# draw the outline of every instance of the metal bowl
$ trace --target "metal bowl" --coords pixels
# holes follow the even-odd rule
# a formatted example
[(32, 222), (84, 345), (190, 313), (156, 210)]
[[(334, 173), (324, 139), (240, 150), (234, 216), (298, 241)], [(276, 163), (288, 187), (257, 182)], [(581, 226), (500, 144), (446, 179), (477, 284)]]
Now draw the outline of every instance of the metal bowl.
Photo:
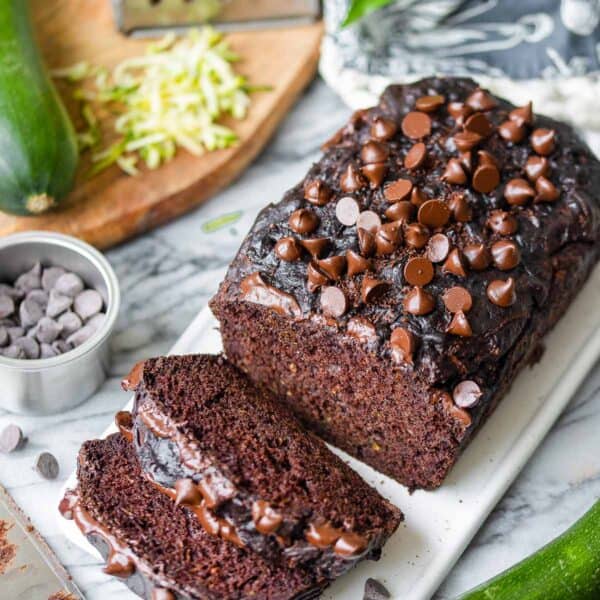
[(103, 296), (106, 316), (103, 325), (85, 343), (66, 353), (52, 358), (31, 360), (0, 357), (0, 407), (12, 412), (35, 415), (47, 415), (62, 412), (79, 404), (95, 392), (107, 377), (110, 364), (109, 338), (115, 324), (120, 304), (120, 293), (117, 277), (107, 260), (90, 245), (71, 237), (54, 233), (34, 231), (0, 238), (0, 282), (12, 283), (18, 276), (38, 262), (45, 266), (60, 266), (81, 276), (86, 285), (97, 290)]

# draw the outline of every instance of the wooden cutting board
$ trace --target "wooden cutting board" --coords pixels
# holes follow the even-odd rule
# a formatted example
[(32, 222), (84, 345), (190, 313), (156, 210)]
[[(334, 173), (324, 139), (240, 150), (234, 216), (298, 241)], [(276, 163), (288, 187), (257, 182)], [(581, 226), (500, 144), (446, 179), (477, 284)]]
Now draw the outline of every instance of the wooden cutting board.
[[(83, 158), (75, 188), (64, 207), (56, 212), (38, 217), (15, 217), (0, 213), (0, 236), (20, 231), (38, 229), (57, 231), (79, 237), (100, 248), (106, 248), (172, 219), (199, 205), (235, 179), (256, 156), (266, 143), (299, 94), (315, 75), (323, 26), (319, 23), (282, 29), (230, 33), (227, 37), (233, 49), (243, 58), (236, 66), (237, 70), (247, 76), (250, 83), (273, 86), (271, 91), (254, 93), (250, 110), (246, 120), (226, 122), (238, 133), (240, 140), (235, 147), (195, 157), (181, 150), (172, 161), (153, 171), (145, 170), (132, 178), (114, 167), (91, 178), (86, 177), (90, 162)], [(37, 35), (49, 68), (66, 67), (84, 59), (92, 64), (112, 66), (125, 57), (142, 53), (148, 42), (126, 37), (116, 31), (109, 0), (32, 0), (32, 9)], [(78, 122), (78, 106), (69, 98), (73, 90), (67, 84), (59, 83), (59, 90), (73, 119)]]

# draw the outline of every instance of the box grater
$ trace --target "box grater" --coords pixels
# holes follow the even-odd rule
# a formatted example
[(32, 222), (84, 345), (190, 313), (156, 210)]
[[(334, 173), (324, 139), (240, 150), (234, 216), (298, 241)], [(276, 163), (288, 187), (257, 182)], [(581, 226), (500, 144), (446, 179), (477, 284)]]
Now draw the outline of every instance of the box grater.
[(116, 23), (119, 29), (125, 33), (138, 35), (151, 34), (165, 28), (174, 29), (210, 23), (221, 29), (234, 30), (253, 28), (278, 27), (311, 22), (319, 18), (321, 13), (320, 0), (112, 0)]

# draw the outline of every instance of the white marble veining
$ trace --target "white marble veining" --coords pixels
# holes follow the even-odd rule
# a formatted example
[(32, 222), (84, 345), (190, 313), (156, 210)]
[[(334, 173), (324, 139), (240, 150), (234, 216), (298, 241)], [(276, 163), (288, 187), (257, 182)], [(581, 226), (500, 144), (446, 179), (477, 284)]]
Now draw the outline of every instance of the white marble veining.
[[(215, 274), (229, 262), (258, 210), (300, 179), (312, 161), (318, 158), (320, 143), (343, 123), (350, 112), (322, 82), (315, 82), (283, 124), (274, 140), (240, 180), (196, 211), (171, 224), (107, 253), (122, 286), (123, 305), (113, 342), (114, 362), (109, 380), (94, 397), (76, 409), (56, 417), (26, 418), (0, 412), (0, 428), (12, 421), (20, 425), (30, 440), (25, 449), (8, 457), (0, 455), (0, 479), (49, 542), (89, 600), (132, 598), (121, 583), (101, 573), (101, 564), (68, 542), (58, 531), (55, 516), (59, 490), (75, 464), (76, 453), (82, 441), (99, 435), (128, 397), (119, 388), (120, 378), (141, 358), (166, 352), (215, 290), (219, 280)], [(518, 560), (558, 534), (587, 509), (600, 494), (600, 369), (594, 369), (546, 440), (478, 534), (434, 598), (448, 599)], [(32, 468), (36, 453), (49, 449), (61, 462), (61, 477), (55, 482), (42, 481)], [(218, 231), (206, 234), (201, 226), (219, 215), (243, 210), (240, 220)]]

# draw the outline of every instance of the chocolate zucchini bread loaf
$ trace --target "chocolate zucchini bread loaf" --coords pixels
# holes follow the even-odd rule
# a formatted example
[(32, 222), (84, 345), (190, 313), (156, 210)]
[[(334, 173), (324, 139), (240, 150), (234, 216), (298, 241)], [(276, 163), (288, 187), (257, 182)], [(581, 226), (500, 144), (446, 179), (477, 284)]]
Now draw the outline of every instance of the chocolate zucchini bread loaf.
[(302, 569), (290, 569), (268, 563), (255, 553), (238, 547), (206, 532), (191, 511), (175, 504), (151, 484), (141, 473), (133, 446), (117, 433), (105, 439), (86, 442), (81, 449), (78, 462), (78, 488), (65, 496), (59, 508), (66, 518), (74, 519), (77, 525), (106, 560), (105, 572), (121, 578), (137, 594), (147, 600), (200, 600), (249, 599), (280, 600), (317, 598), (324, 583)]
[(332, 580), (345, 572), (360, 560), (379, 557), (383, 545), (403, 518), (400, 511), (384, 499), (315, 436), (303, 430), (291, 412), (277, 402), (268, 391), (260, 391), (241, 373), (221, 356), (193, 355), (150, 359), (136, 366), (124, 383), (125, 388), (136, 391), (130, 431), (126, 416), (120, 414), (118, 420), (122, 431), (132, 438), (143, 474), (161, 491), (193, 512), (208, 532), (242, 548), (248, 548), (272, 562), (278, 562), (291, 567), (302, 566), (321, 579)]
[(469, 440), (509, 388), (518, 371), (539, 352), (541, 339), (567, 309), (598, 259), (600, 230), (600, 164), (569, 126), (532, 113), (531, 103), (517, 108), (477, 87), (471, 79), (432, 79), (387, 88), (376, 108), (358, 111), (324, 147), (324, 154), (301, 183), (260, 213), (211, 305), (219, 321), (227, 357), (256, 382), (273, 390), (315, 433), (411, 488), (439, 486)]

